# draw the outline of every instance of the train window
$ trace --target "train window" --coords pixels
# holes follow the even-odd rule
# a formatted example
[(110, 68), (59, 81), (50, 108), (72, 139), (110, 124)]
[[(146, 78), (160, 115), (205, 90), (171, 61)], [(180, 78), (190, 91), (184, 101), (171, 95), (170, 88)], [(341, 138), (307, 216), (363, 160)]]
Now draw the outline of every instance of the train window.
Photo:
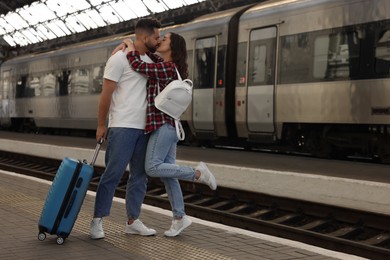
[(390, 61), (390, 30), (386, 30), (388, 31), (382, 32), (383, 36), (379, 39), (376, 50), (376, 55), (375, 55), (377, 59), (381, 59), (383, 60)]
[(325, 78), (328, 62), (328, 56), (329, 36), (327, 35), (323, 35), (325, 36), (320, 36), (315, 39), (314, 44), (314, 57), (313, 74), (314, 78), (321, 78), (321, 79)]
[(285, 36), (281, 38), (280, 73), (280, 83), (293, 83), (312, 82), (324, 80), (343, 80), (358, 76), (359, 71), (360, 57), (360, 39), (357, 31), (353, 31), (352, 28), (347, 29), (343, 27), (343, 30), (339, 29), (328, 30)]
[(61, 96), (68, 95), (70, 92), (71, 94), (71, 71), (69, 70), (64, 70), (57, 74), (57, 79), (59, 86), (59, 95)]
[(312, 69), (312, 64), (310, 37), (307, 33), (302, 33), (304, 34), (290, 35), (281, 37), (280, 46), (281, 50), (280, 55), (280, 66), (279, 75), (281, 83), (294, 83), (307, 82), (310, 76), (309, 76)]
[(387, 31), (382, 32), (377, 43), (377, 45), (375, 51), (375, 56), (376, 60), (375, 69), (377, 74), (384, 75), (385, 77), (389, 77), (390, 75), (390, 30), (385, 30)]
[[(340, 32), (330, 34), (327, 38), (321, 36), (315, 40), (314, 53), (314, 72), (315, 70), (314, 78), (329, 79), (348, 79), (351, 75), (350, 71), (351, 61), (356, 61), (359, 56), (359, 48), (354, 46), (359, 45), (359, 41), (355, 32)], [(327, 49), (326, 62), (326, 66), (322, 66), (321, 71), (319, 66), (316, 66), (317, 61), (319, 62), (320, 66), (324, 59), (324, 55), (320, 55), (316, 56), (316, 53), (321, 52), (323, 53)]]
[(87, 69), (77, 69), (73, 71), (72, 83), (73, 87), (73, 91), (69, 91), (69, 93), (80, 94), (88, 94), (89, 92), (89, 70)]
[(28, 75), (21, 75), (18, 79), (16, 83), (15, 99), (16, 98), (22, 98), (26, 96), (27, 96), (27, 81)]
[(35, 75), (30, 78), (30, 84), (29, 82), (30, 88), (31, 88), (33, 92), (33, 96), (40, 96), (41, 94), (41, 76), (37, 76)]
[(275, 26), (270, 28), (262, 29), (252, 31), (250, 35), (249, 59), (248, 78), (248, 86), (265, 85), (274, 84), (274, 75), (275, 57), (276, 35), (276, 30)]
[(252, 50), (251, 54), (253, 54), (252, 58), (251, 56), (251, 61), (250, 66), (251, 65), (249, 70), (250, 72), (250, 79), (251, 85), (257, 85), (265, 82), (267, 66), (266, 65), (266, 58), (267, 46), (265, 45), (256, 45)]
[(95, 66), (93, 69), (93, 73), (92, 78), (93, 76), (92, 92), (95, 93), (99, 93), (102, 91), (103, 77), (104, 69), (104, 65), (98, 65), (100, 66)]
[(247, 46), (247, 42), (243, 42), (245, 43), (240, 43), (238, 44), (237, 53), (237, 57), (236, 76), (236, 86), (245, 86), (246, 82), (246, 62)]
[(194, 84), (194, 88), (214, 88), (215, 67), (216, 45), (216, 40), (215, 36), (210, 38), (200, 39), (196, 41), (195, 56), (195, 63), (193, 79)]
[(52, 72), (48, 72), (50, 73), (46, 73), (43, 77), (43, 87), (41, 95), (46, 96), (54, 96), (55, 94), (56, 79)]

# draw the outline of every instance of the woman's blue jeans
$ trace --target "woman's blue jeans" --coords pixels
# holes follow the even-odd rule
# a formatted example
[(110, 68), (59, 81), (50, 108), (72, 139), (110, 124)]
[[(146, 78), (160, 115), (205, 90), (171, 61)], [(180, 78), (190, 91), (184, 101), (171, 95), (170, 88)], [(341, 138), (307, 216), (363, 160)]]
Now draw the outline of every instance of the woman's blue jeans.
[(176, 147), (178, 140), (175, 128), (169, 124), (165, 124), (157, 130), (151, 133), (147, 148), (145, 164), (146, 173), (152, 177), (160, 177), (164, 184), (171, 205), (174, 218), (180, 218), (185, 215), (184, 205), (184, 201), (180, 185), (178, 179), (194, 181), (195, 177), (195, 171), (192, 167), (176, 165)]
[(127, 181), (126, 192), (126, 208), (128, 219), (136, 219), (139, 217), (142, 204), (146, 193), (147, 181), (147, 177), (144, 166), (146, 149), (149, 135), (145, 135), (143, 129), (123, 128), (109, 128), (107, 139), (108, 142), (105, 157), (105, 161), (106, 167), (104, 172), (101, 177), (97, 190), (95, 204), (94, 217), (104, 217), (109, 215), (115, 190), (128, 165), (130, 166), (130, 174)]

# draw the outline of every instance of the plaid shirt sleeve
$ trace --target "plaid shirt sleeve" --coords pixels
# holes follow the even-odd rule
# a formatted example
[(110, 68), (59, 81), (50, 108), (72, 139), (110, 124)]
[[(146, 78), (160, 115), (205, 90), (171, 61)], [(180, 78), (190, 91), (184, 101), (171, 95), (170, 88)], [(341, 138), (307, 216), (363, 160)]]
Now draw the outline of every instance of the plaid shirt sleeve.
[(145, 53), (151, 58), (154, 63), (163, 62), (165, 61), (160, 57), (161, 56), (155, 54), (148, 51)]
[(149, 63), (145, 62), (140, 59), (140, 56), (138, 51), (130, 51), (127, 55), (127, 57), (129, 61), (129, 63), (133, 70), (145, 75), (151, 78), (156, 79), (162, 81), (167, 81), (172, 80), (175, 74), (176, 74), (175, 70), (175, 66), (173, 62), (165, 62)]

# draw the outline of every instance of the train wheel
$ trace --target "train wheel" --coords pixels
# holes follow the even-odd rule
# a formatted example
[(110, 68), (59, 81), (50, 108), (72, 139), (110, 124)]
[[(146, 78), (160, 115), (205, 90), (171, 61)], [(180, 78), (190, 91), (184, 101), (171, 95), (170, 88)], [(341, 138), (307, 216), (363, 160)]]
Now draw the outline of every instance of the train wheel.
[(316, 129), (311, 129), (305, 136), (305, 141), (301, 143), (303, 143), (303, 148), (305, 152), (307, 152), (316, 157), (323, 158), (329, 158), (331, 155), (332, 151), (332, 147), (326, 139), (322, 136), (321, 131)]
[(384, 144), (380, 147), (379, 151), (379, 155), (380, 161), (384, 164), (390, 164), (390, 145), (386, 144)]

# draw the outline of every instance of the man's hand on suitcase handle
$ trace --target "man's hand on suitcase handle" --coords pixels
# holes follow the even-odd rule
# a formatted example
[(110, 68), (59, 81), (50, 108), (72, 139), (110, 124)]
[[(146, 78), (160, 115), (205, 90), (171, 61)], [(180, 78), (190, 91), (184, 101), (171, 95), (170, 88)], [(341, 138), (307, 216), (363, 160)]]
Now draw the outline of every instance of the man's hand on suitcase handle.
[(103, 137), (101, 137), (98, 141), (97, 143), (101, 145), (102, 144), (104, 143), (105, 138)]
[(104, 125), (100, 125), (102, 126), (98, 126), (96, 132), (96, 140), (99, 144), (103, 138), (103, 141), (106, 137), (107, 133), (107, 127)]

